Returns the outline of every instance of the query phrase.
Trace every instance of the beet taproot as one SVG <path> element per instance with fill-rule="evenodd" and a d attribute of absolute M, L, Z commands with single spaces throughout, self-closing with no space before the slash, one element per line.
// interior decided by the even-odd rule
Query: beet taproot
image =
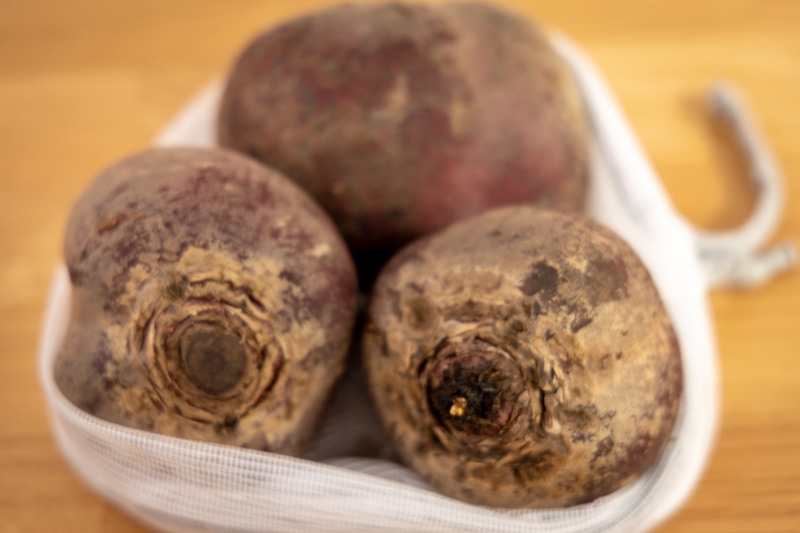
<path fill-rule="evenodd" d="M 583 105 L 570 73 L 541 30 L 525 18 L 491 5 L 476 2 L 431 4 L 391 3 L 341 5 L 308 14 L 263 32 L 242 51 L 229 73 L 218 118 L 218 138 L 221 145 L 244 152 L 286 173 L 308 191 L 330 213 L 354 253 L 363 250 L 393 251 L 410 240 L 492 207 L 517 203 L 534 203 L 569 212 L 584 209 L 588 171 L 587 127 Z"/>
<path fill-rule="evenodd" d="M 364 363 L 371 392 L 388 433 L 404 461 L 444 494 L 472 503 L 500 507 L 562 507 L 587 502 L 614 491 L 637 478 L 661 454 L 672 434 L 682 395 L 682 365 L 678 340 L 652 279 L 636 253 L 614 233 L 585 217 L 526 206 L 494 209 L 409 244 L 387 264 L 375 283 L 362 342 Z"/>
<path fill-rule="evenodd" d="M 73 290 L 70 320 L 66 338 L 55 363 L 55 380 L 66 398 L 86 412 L 113 423 L 168 435 L 296 455 L 302 452 L 333 385 L 344 367 L 356 311 L 356 273 L 349 253 L 328 216 L 296 184 L 251 159 L 227 150 L 171 148 L 148 150 L 121 161 L 101 173 L 78 199 L 67 224 L 64 252 Z"/>

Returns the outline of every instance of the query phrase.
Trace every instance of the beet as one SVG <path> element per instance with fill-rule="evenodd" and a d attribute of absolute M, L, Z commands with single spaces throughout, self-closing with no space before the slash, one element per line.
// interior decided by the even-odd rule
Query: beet
<path fill-rule="evenodd" d="M 218 132 L 221 145 L 246 153 L 280 170 L 312 194 L 332 216 L 352 250 L 378 258 L 410 240 L 492 207 L 526 202 L 568 211 L 584 209 L 588 171 L 586 121 L 579 94 L 564 64 L 540 29 L 521 16 L 482 3 L 448 3 L 429 5 L 407 3 L 349 4 L 314 12 L 265 31 L 242 51 L 229 75 L 219 114 Z"/>
<path fill-rule="evenodd" d="M 119 162 L 100 174 L 77 202 L 68 221 L 64 250 L 73 290 L 73 301 L 67 337 L 55 363 L 55 380 L 66 398 L 88 413 L 117 424 L 173 436 L 298 455 L 305 446 L 334 383 L 344 367 L 356 311 L 356 277 L 351 257 L 327 215 L 295 184 L 253 160 L 225 150 L 172 148 L 149 150 Z"/>
<path fill-rule="evenodd" d="M 389 261 L 374 285 L 363 341 L 363 354 L 370 390 L 387 431 L 404 461 L 444 494 L 476 504 L 503 507 L 561 507 L 592 501 L 633 481 L 657 459 L 671 437 L 682 394 L 681 355 L 677 337 L 649 273 L 634 251 L 613 232 L 582 216 L 523 206 L 495 209 L 413 242 Z"/>

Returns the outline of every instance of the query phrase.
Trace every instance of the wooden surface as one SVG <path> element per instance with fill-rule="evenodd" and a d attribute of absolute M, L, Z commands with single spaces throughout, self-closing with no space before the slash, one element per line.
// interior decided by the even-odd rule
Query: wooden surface
<path fill-rule="evenodd" d="M 192 94 L 212 77 L 223 74 L 234 54 L 258 28 L 327 2 L 152 0 L 101 1 L 97 0 L 28 0 L 0 5 L 0 407 L 0 532 L 133 532 L 145 529 L 87 489 L 66 465 L 53 444 L 35 370 L 35 354 L 41 314 L 51 272 L 59 257 L 64 221 L 75 198 L 99 168 L 144 147 Z M 722 230 L 744 220 L 754 201 L 739 159 L 713 126 L 701 103 L 704 92 L 716 78 L 732 79 L 743 88 L 787 176 L 787 212 L 775 240 L 800 239 L 800 2 L 727 0 L 671 2 L 569 0 L 505 2 L 572 37 L 593 57 L 612 85 L 679 210 L 695 225 Z M 658 532 L 800 532 L 800 272 L 753 291 L 717 291 L 710 296 L 721 356 L 723 410 L 717 446 L 700 485 L 685 506 Z"/>

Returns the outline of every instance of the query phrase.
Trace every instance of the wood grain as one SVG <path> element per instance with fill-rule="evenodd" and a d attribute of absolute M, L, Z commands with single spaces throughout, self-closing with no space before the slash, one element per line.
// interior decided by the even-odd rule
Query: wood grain
<path fill-rule="evenodd" d="M 36 376 L 35 355 L 39 323 L 52 269 L 59 259 L 64 222 L 73 201 L 97 171 L 117 159 L 145 147 L 187 99 L 209 79 L 223 75 L 235 53 L 258 30 L 300 12 L 332 3 L 323 1 L 281 2 L 266 0 L 194 1 L 31 0 L 4 3 L 0 11 L 0 403 L 4 410 L 0 436 L 0 532 L 138 532 L 146 529 L 87 489 L 66 464 L 54 446 Z M 738 155 L 713 124 L 701 102 L 710 83 L 720 78 L 735 81 L 745 92 L 787 176 L 787 212 L 775 240 L 796 239 L 800 232 L 800 114 L 795 107 L 800 89 L 800 3 L 793 0 L 674 2 L 623 0 L 563 0 L 559 2 L 517 0 L 503 3 L 571 36 L 594 58 L 616 93 L 676 205 L 692 224 L 721 230 L 745 220 L 754 200 Z M 800 274 L 792 274 L 752 291 L 717 291 L 710 296 L 721 358 L 724 405 L 716 450 L 700 485 L 681 511 L 660 527 L 658 532 L 798 532 L 800 523 Z"/>

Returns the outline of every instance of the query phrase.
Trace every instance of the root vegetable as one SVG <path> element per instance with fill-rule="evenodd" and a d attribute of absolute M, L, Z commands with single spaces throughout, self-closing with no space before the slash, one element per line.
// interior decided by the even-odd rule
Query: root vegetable
<path fill-rule="evenodd" d="M 67 336 L 56 362 L 55 380 L 66 398 L 88 413 L 121 425 L 174 436 L 291 454 L 301 453 L 336 378 L 343 370 L 356 308 L 356 283 L 354 267 L 344 244 L 326 214 L 293 183 L 249 158 L 223 150 L 175 148 L 146 151 L 118 163 L 103 172 L 88 188 L 73 209 L 67 228 L 64 251 L 73 289 L 73 302 Z"/>
<path fill-rule="evenodd" d="M 588 502 L 616 490 L 638 477 L 662 452 L 672 433 L 682 390 L 682 368 L 678 340 L 650 275 L 634 251 L 614 233 L 585 218 L 526 206 L 495 209 L 412 243 L 389 262 L 375 284 L 363 339 L 364 361 L 372 395 L 389 434 L 403 459 L 442 493 L 473 503 L 501 507 L 556 507 Z"/>
<path fill-rule="evenodd" d="M 565 65 L 539 29 L 524 18 L 491 5 L 474 2 L 431 5 L 395 3 L 345 5 L 315 12 L 262 33 L 241 53 L 229 76 L 219 115 L 219 143 L 248 154 L 286 173 L 312 194 L 331 215 L 353 250 L 392 250 L 414 238 L 442 228 L 456 220 L 496 206 L 528 202 L 575 212 L 584 208 L 587 174 L 586 126 L 581 100 Z"/>

